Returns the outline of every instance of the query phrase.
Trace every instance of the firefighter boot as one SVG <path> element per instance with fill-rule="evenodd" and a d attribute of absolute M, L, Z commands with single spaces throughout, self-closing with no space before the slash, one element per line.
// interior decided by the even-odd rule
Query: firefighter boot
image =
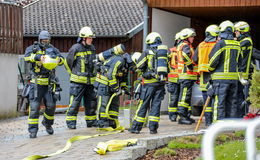
<path fill-rule="evenodd" d="M 86 121 L 86 123 L 88 128 L 93 127 L 98 127 L 98 121 L 96 120 L 90 120 Z"/>
<path fill-rule="evenodd" d="M 113 120 L 109 119 L 109 126 L 113 128 L 114 129 L 117 127 L 116 124 L 115 120 Z"/>
<path fill-rule="evenodd" d="M 139 122 L 138 122 L 134 120 L 132 126 L 128 131 L 132 133 L 139 134 L 142 128 L 143 123 Z"/>
<path fill-rule="evenodd" d="M 206 112 L 205 113 L 205 123 L 206 127 L 209 127 L 212 123 L 212 113 Z"/>
<path fill-rule="evenodd" d="M 192 125 L 190 124 L 192 124 L 191 120 L 187 117 L 185 117 L 181 116 L 178 122 L 178 124 Z"/>
<path fill-rule="evenodd" d="M 29 136 L 31 138 L 36 138 L 37 136 L 37 132 L 31 132 Z"/>
<path fill-rule="evenodd" d="M 55 132 L 54 131 L 51 125 L 46 124 L 46 122 L 44 121 L 42 121 L 43 126 L 45 126 L 46 130 L 46 132 L 50 135 L 51 135 Z"/>
<path fill-rule="evenodd" d="M 193 115 L 192 114 L 190 109 L 188 112 L 187 118 L 193 123 L 195 123 L 195 120 L 189 116 Z"/>
<path fill-rule="evenodd" d="M 110 127 L 109 124 L 109 120 L 107 119 L 100 119 L 98 122 L 98 127 L 101 128 L 106 128 Z"/>
<path fill-rule="evenodd" d="M 172 122 L 176 122 L 177 120 L 177 113 L 169 113 L 169 118 Z"/>
<path fill-rule="evenodd" d="M 70 129 L 76 129 L 76 125 L 72 124 L 67 124 L 67 127 Z"/>

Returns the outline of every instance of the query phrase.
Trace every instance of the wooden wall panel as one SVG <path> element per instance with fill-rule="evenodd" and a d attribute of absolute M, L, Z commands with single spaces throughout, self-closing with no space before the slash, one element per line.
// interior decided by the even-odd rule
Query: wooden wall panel
<path fill-rule="evenodd" d="M 125 45 L 126 49 L 126 51 L 130 53 L 133 52 L 138 51 L 142 51 L 142 40 L 143 32 L 141 31 L 131 38 L 130 39 L 122 38 L 103 38 L 99 37 L 94 39 L 93 44 L 94 44 L 96 48 L 96 52 L 99 53 L 106 50 L 111 48 L 116 45 L 122 43 Z M 52 44 L 62 52 L 68 52 L 69 48 L 74 44 L 76 43 L 77 38 L 75 37 L 53 37 L 51 41 Z M 37 37 L 24 37 L 23 50 L 24 51 L 28 46 L 33 44 L 35 40 L 36 41 L 37 41 Z"/>
<path fill-rule="evenodd" d="M 147 0 L 149 7 L 160 7 L 158 8 L 165 7 L 210 7 L 231 6 L 260 6 L 260 0 Z"/>
<path fill-rule="evenodd" d="M 0 53 L 2 53 L 21 54 L 23 50 L 23 24 L 22 19 L 23 21 L 22 15 L 23 17 L 22 7 L 20 7 L 13 5 L 0 3 Z"/>

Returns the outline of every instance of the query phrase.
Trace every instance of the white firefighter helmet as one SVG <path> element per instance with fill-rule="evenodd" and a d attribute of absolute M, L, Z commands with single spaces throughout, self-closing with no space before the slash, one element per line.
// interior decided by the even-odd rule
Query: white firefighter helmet
<path fill-rule="evenodd" d="M 209 25 L 206 29 L 205 32 L 207 33 L 208 32 L 211 36 L 216 37 L 218 36 L 220 31 L 218 26 L 214 24 L 213 25 Z"/>
<path fill-rule="evenodd" d="M 180 31 L 180 39 L 182 40 L 187 39 L 187 38 L 196 36 L 196 33 L 194 29 L 192 28 L 186 28 Z"/>
<path fill-rule="evenodd" d="M 180 35 L 181 37 L 180 32 L 177 32 L 175 35 L 175 40 L 180 40 Z"/>
<path fill-rule="evenodd" d="M 81 29 L 79 33 L 79 37 L 82 38 L 86 38 L 95 37 L 95 35 L 91 28 L 87 26 L 86 26 L 82 28 Z"/>
<path fill-rule="evenodd" d="M 131 57 L 132 61 L 136 64 L 137 60 L 141 57 L 141 53 L 139 52 L 135 52 Z"/>
<path fill-rule="evenodd" d="M 234 32 L 234 25 L 231 21 L 227 20 L 225 21 L 224 21 L 219 25 L 220 31 L 221 32 L 227 31 L 226 30 L 227 28 L 231 28 L 231 31 Z"/>
<path fill-rule="evenodd" d="M 152 32 L 148 34 L 146 38 L 146 44 L 152 44 L 156 42 L 157 41 L 161 41 L 162 43 L 162 39 L 159 33 L 155 32 Z"/>
<path fill-rule="evenodd" d="M 238 22 L 234 25 L 235 29 L 236 30 L 243 33 L 248 32 L 250 31 L 250 27 L 248 23 L 244 21 L 240 21 Z"/>
<path fill-rule="evenodd" d="M 53 58 L 48 55 L 43 55 L 44 57 L 43 67 L 49 70 L 51 70 L 57 67 L 57 66 L 59 62 L 59 57 L 57 57 Z"/>

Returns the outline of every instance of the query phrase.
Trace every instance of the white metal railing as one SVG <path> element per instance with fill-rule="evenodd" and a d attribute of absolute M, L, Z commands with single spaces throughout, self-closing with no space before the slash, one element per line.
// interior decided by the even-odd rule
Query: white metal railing
<path fill-rule="evenodd" d="M 259 155 L 257 155 L 256 140 L 256 130 L 260 125 L 260 117 L 252 120 L 236 120 L 232 121 L 218 122 L 209 127 L 206 131 L 203 137 L 202 146 L 202 155 L 204 160 L 215 160 L 214 147 L 214 143 L 217 136 L 217 135 L 226 131 L 228 131 L 245 130 L 246 132 L 245 138 L 246 144 L 246 148 L 247 160 L 259 160 Z"/>

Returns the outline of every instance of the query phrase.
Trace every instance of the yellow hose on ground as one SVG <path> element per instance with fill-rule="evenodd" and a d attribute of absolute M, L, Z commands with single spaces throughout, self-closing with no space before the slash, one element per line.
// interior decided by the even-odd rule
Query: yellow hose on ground
<path fill-rule="evenodd" d="M 103 134 L 99 134 L 88 136 L 75 136 L 67 140 L 67 142 L 64 148 L 59 150 L 54 153 L 46 155 L 35 155 L 29 156 L 23 159 L 24 160 L 34 160 L 41 159 L 57 155 L 67 151 L 71 146 L 73 142 L 87 139 L 96 137 L 109 135 L 116 134 L 124 131 L 122 130 L 117 130 L 117 131 L 105 133 Z"/>
<path fill-rule="evenodd" d="M 97 146 L 94 150 L 95 151 L 99 154 L 102 155 L 106 154 L 107 151 L 117 151 L 123 149 L 125 147 L 132 146 L 136 144 L 137 143 L 137 139 L 128 139 L 124 140 L 112 140 L 105 142 L 99 142 Z"/>

